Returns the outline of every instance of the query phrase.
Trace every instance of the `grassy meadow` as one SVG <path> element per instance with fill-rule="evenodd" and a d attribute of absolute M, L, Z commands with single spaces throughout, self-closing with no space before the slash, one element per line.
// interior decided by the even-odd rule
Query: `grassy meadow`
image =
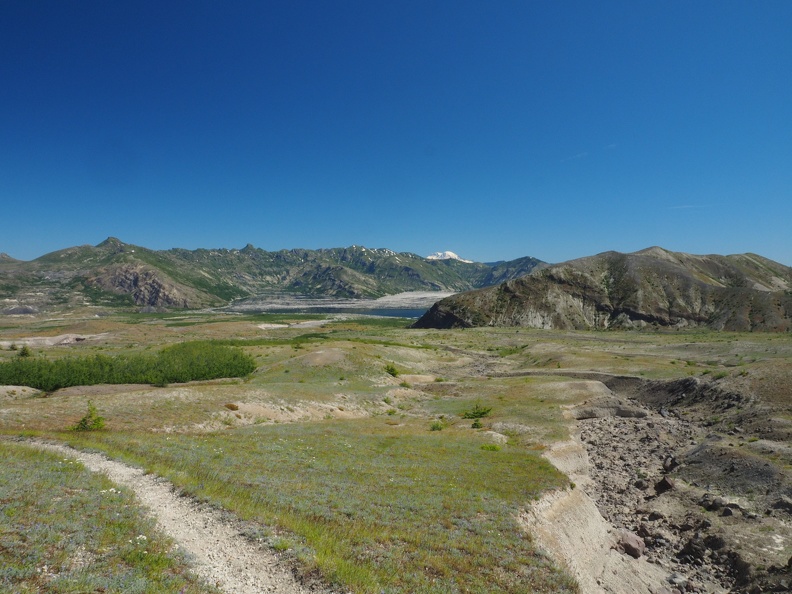
<path fill-rule="evenodd" d="M 0 340 L 15 346 L 0 351 L 0 366 L 16 364 L 24 338 L 79 334 L 86 339 L 69 345 L 31 347 L 27 357 L 43 367 L 65 360 L 159 361 L 183 343 L 234 354 L 232 360 L 252 362 L 240 377 L 202 376 L 145 382 L 70 384 L 45 392 L 17 386 L 0 388 L 0 433 L 9 438 L 36 436 L 102 452 L 168 478 L 187 494 L 229 510 L 249 523 L 251 537 L 265 540 L 291 559 L 298 571 L 354 593 L 575 592 L 577 587 L 562 569 L 554 566 L 516 522 L 517 513 L 547 490 L 570 488 L 568 479 L 543 460 L 542 449 L 569 434 L 561 408 L 587 398 L 586 384 L 557 374 L 567 370 L 592 370 L 659 378 L 715 375 L 741 382 L 763 381 L 792 358 L 792 341 L 788 335 L 737 335 L 707 332 L 556 332 L 524 329 L 408 330 L 405 320 L 367 318 L 332 320 L 300 315 L 122 314 L 97 317 L 76 313 L 59 319 L 8 318 L 0 330 Z M 11 461 L 0 469 L 2 539 L 20 538 L 21 525 L 35 524 L 47 503 L 47 488 L 29 487 L 27 494 L 10 488 L 25 470 L 69 465 L 15 443 L 0 442 Z M 99 514 L 82 513 L 77 535 L 60 540 L 60 570 L 34 583 L 60 593 L 54 584 L 70 579 L 80 543 L 101 542 Z M 184 584 L 138 591 L 201 591 L 162 544 L 163 566 L 144 568 L 145 579 L 184 580 Z M 0 550 L 9 566 L 35 568 L 54 545 L 43 538 L 24 550 L 1 542 Z M 121 563 L 94 551 L 79 568 L 80 579 L 96 580 Z M 101 431 L 70 431 L 86 414 L 90 402 L 105 420 Z M 2 574 L 1 589 L 27 591 L 23 570 Z M 107 500 L 80 496 L 69 509 L 91 511 Z M 133 532 L 148 534 L 145 517 L 129 518 Z M 131 591 L 111 582 L 104 591 Z M 490 409 L 482 418 L 470 419 L 470 412 Z M 51 480 L 35 471 L 29 480 Z M 555 374 L 520 376 L 542 370 Z"/>

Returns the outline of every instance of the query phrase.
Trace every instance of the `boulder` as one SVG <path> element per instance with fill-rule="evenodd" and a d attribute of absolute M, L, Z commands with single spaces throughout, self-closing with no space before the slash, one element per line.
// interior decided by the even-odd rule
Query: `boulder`
<path fill-rule="evenodd" d="M 697 535 L 688 540 L 681 550 L 677 554 L 677 556 L 681 561 L 689 563 L 697 560 L 700 561 L 705 558 L 707 548 L 703 540 L 700 536 Z"/>
<path fill-rule="evenodd" d="M 725 541 L 722 536 L 713 534 L 705 537 L 704 542 L 705 546 L 712 550 L 718 550 L 722 549 L 726 545 Z"/>
<path fill-rule="evenodd" d="M 642 538 L 637 535 L 636 534 L 626 530 L 620 530 L 619 537 L 618 546 L 621 551 L 630 556 L 636 559 L 641 557 L 644 554 L 646 546 Z"/>
<path fill-rule="evenodd" d="M 655 484 L 654 488 L 657 494 L 661 494 L 671 490 L 675 488 L 675 484 L 674 480 L 667 476 L 665 476 L 659 481 Z"/>

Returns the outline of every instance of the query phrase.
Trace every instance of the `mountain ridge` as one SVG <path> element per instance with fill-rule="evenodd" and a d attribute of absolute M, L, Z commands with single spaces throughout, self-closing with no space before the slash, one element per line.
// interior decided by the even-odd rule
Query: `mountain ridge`
<path fill-rule="evenodd" d="M 528 273 L 547 264 L 529 257 L 492 265 L 454 260 L 430 260 L 409 252 L 359 246 L 313 250 L 299 248 L 269 252 L 248 244 L 241 249 L 213 248 L 154 250 L 126 243 L 115 237 L 109 237 L 95 246 L 82 245 L 51 252 L 28 262 L 0 258 L 0 298 L 17 305 L 30 305 L 39 308 L 73 305 L 135 306 L 165 308 L 195 308 L 226 305 L 236 300 L 280 293 L 314 297 L 371 298 L 408 291 L 464 291 Z"/>
<path fill-rule="evenodd" d="M 792 268 L 752 253 L 729 255 L 694 255 L 653 246 L 633 253 L 606 252 L 548 266 L 523 277 L 508 280 L 494 286 L 457 294 L 438 302 L 416 323 L 414 327 L 441 328 L 485 326 L 521 326 L 541 328 L 592 329 L 651 327 L 706 327 L 718 330 L 751 331 L 789 331 L 792 327 Z"/>

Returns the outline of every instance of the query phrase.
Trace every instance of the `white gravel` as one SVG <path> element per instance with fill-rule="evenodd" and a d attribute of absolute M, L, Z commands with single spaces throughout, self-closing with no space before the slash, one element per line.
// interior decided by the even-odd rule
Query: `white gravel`
<path fill-rule="evenodd" d="M 317 593 L 315 589 L 310 590 L 301 585 L 271 550 L 253 543 L 239 533 L 239 527 L 222 517 L 219 513 L 198 504 L 188 498 L 178 496 L 169 482 L 153 475 L 144 474 L 142 470 L 111 460 L 100 454 L 81 452 L 65 446 L 31 441 L 34 446 L 74 458 L 91 471 L 104 473 L 115 483 L 131 489 L 156 520 L 162 532 L 172 538 L 194 563 L 193 571 L 206 582 L 230 594 L 254 594 L 265 593 L 300 594 Z"/>

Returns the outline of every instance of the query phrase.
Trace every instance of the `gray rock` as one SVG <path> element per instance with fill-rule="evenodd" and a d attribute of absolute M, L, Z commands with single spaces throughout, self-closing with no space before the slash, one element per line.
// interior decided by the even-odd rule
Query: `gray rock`
<path fill-rule="evenodd" d="M 723 548 L 726 544 L 724 539 L 719 535 L 709 535 L 704 538 L 704 544 L 710 549 L 715 550 L 719 550 Z"/>
<path fill-rule="evenodd" d="M 668 578 L 669 583 L 678 588 L 683 590 L 687 587 L 689 580 L 683 575 L 676 572 L 671 574 Z"/>
<path fill-rule="evenodd" d="M 792 498 L 783 495 L 771 505 L 771 508 L 774 509 L 783 511 L 787 513 L 792 513 Z"/>
<path fill-rule="evenodd" d="M 704 559 L 707 551 L 706 545 L 705 545 L 703 540 L 697 535 L 688 541 L 679 552 L 677 556 L 681 561 L 690 563 L 690 562 L 698 560 L 699 561 Z"/>
<path fill-rule="evenodd" d="M 726 506 L 728 502 L 724 498 L 720 497 L 715 497 L 712 502 L 711 511 L 716 511 Z"/>

